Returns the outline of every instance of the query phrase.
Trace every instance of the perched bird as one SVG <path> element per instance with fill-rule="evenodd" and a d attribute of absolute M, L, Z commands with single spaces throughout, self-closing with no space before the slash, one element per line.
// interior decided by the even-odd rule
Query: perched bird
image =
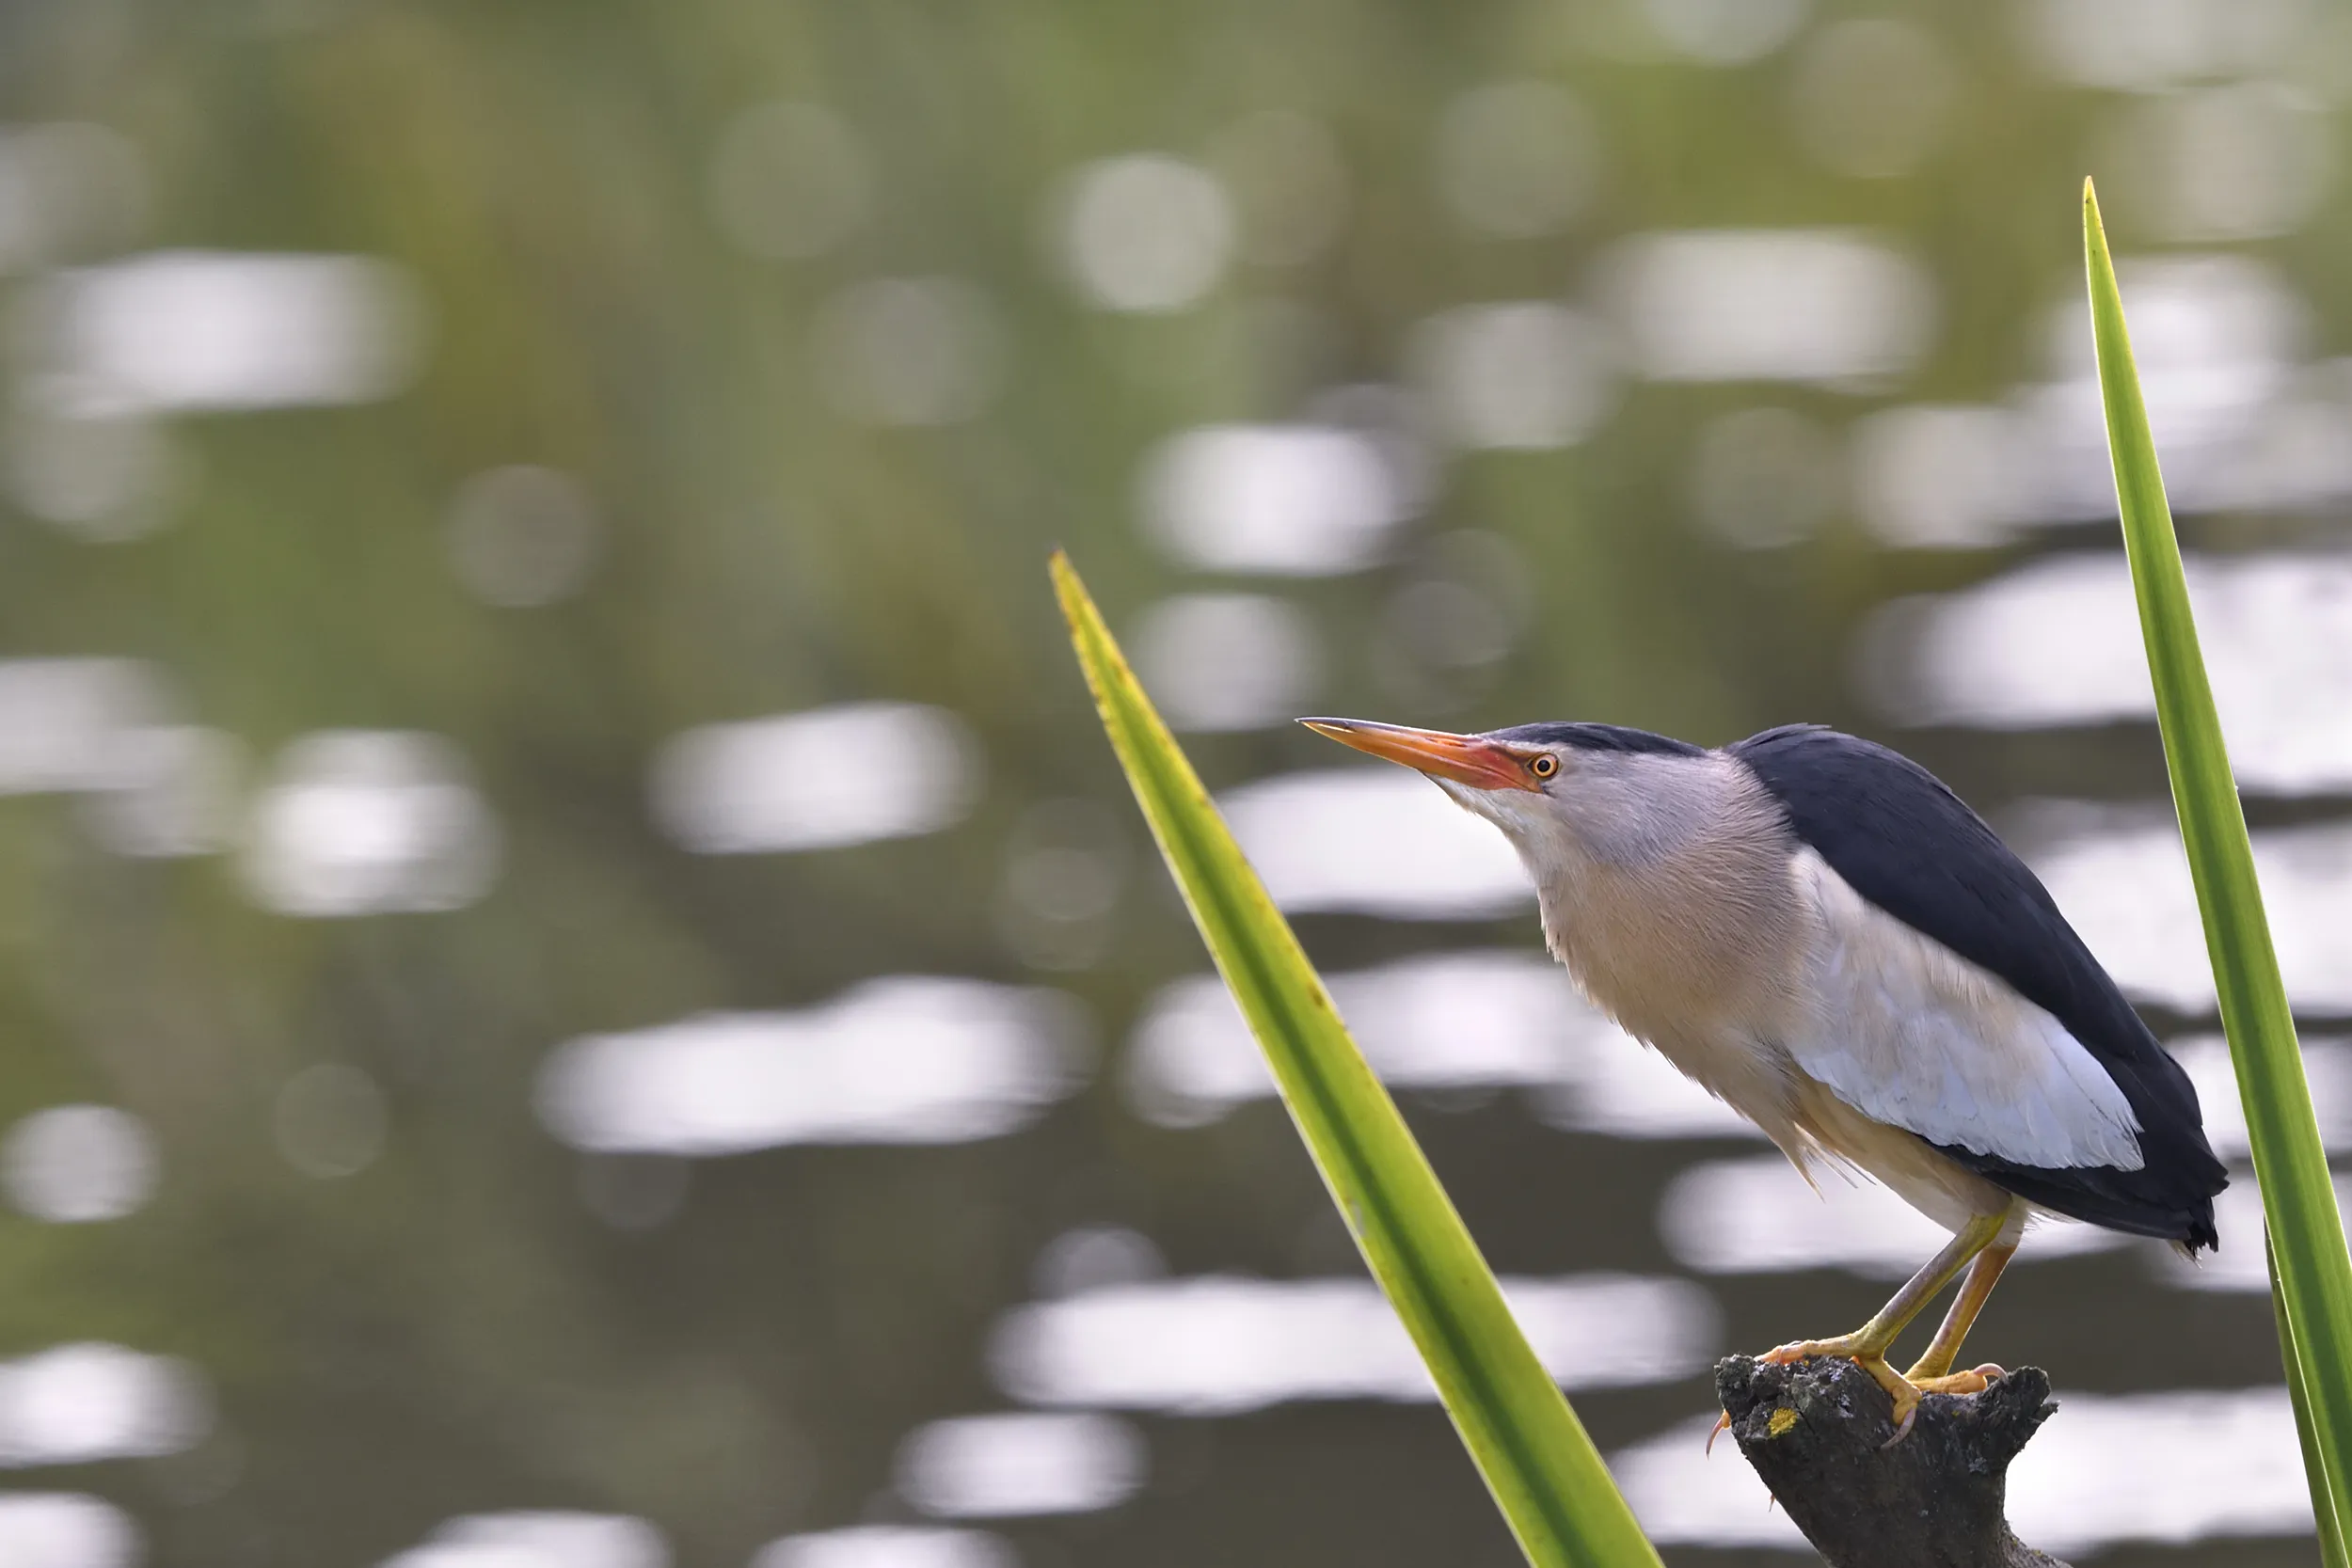
<path fill-rule="evenodd" d="M 1596 1005 L 1768 1134 L 1801 1169 L 1824 1156 L 1867 1172 L 1954 1236 L 1858 1331 L 1779 1347 L 1767 1360 L 1849 1356 L 1890 1392 L 1900 1439 L 1924 1392 L 1977 1392 L 2001 1369 L 1952 1371 L 1961 1344 L 2036 1212 L 2053 1213 L 2197 1249 L 2217 1246 L 2213 1200 L 2227 1180 L 2205 1137 L 2196 1092 L 2021 860 L 1939 779 L 1892 750 L 1817 725 L 1781 726 L 1717 750 L 1598 722 L 1549 722 L 1467 736 L 1339 719 L 1305 719 L 1306 726 L 1359 751 L 1415 768 L 1510 838 L 1534 879 L 1548 944 Z M 1963 1270 L 1967 1278 L 1923 1357 L 1898 1374 L 1885 1355 L 1903 1328 Z"/>

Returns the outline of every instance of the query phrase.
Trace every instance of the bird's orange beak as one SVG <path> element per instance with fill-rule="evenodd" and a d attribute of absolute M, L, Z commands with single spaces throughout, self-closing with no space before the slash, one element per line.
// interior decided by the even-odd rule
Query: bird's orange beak
<path fill-rule="evenodd" d="M 1306 727 L 1349 747 L 1438 778 L 1484 789 L 1540 790 L 1540 784 L 1530 774 L 1526 761 L 1513 749 L 1483 737 L 1356 720 L 1311 718 L 1298 721 Z"/>

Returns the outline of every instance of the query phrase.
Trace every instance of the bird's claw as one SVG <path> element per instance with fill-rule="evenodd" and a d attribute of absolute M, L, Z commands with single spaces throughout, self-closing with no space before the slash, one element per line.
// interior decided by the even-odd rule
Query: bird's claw
<path fill-rule="evenodd" d="M 1894 1423 L 1893 1433 L 1881 1447 L 1882 1451 L 1892 1449 L 1903 1442 L 1913 1429 L 1922 1396 L 1916 1388 L 1905 1380 L 1900 1390 L 1889 1387 L 1892 1403 L 1891 1418 Z"/>

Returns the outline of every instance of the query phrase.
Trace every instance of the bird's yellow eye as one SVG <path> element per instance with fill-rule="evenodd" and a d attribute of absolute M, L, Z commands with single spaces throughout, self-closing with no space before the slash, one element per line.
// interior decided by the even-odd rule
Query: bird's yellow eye
<path fill-rule="evenodd" d="M 1531 773 L 1539 780 L 1551 778 L 1558 771 L 1559 764 L 1556 757 L 1548 753 L 1538 755 L 1531 761 L 1529 766 Z"/>

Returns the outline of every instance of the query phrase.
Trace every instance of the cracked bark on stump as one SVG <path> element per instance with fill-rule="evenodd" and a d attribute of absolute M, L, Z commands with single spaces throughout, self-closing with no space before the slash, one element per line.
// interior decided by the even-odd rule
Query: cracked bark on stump
<path fill-rule="evenodd" d="M 2056 1559 L 2020 1544 L 2005 1521 L 2006 1468 L 2052 1412 L 2047 1374 L 2036 1368 L 2020 1368 L 1977 1397 L 1928 1396 L 1909 1436 L 1891 1449 L 1883 1448 L 1892 1432 L 1890 1398 L 1868 1374 L 1846 1359 L 1823 1358 L 1784 1367 L 1736 1355 L 1717 1364 L 1717 1390 L 1739 1447 L 1794 1523 L 1834 1568 L 2066 1568 Z"/>

